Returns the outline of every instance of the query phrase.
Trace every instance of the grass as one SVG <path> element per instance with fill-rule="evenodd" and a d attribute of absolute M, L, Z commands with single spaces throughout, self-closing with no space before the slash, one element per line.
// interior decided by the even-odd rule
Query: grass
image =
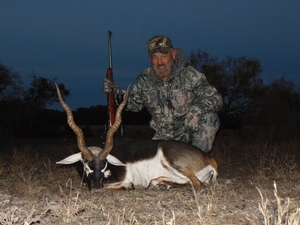
<path fill-rule="evenodd" d="M 278 193 L 276 182 L 274 182 L 274 195 L 276 199 L 277 204 L 277 208 L 270 210 L 271 206 L 269 204 L 269 200 L 263 196 L 263 195 L 259 188 L 256 189 L 260 192 L 259 193 L 261 198 L 261 203 L 259 203 L 259 210 L 263 216 L 264 224 L 267 225 L 275 224 L 276 225 L 286 224 L 287 225 L 298 225 L 300 222 L 300 209 L 298 206 L 294 208 L 291 207 L 291 204 L 290 199 L 288 196 L 285 201 L 281 199 Z"/>
<path fill-rule="evenodd" d="M 138 186 L 135 191 L 114 191 L 102 189 L 89 192 L 86 186 L 82 184 L 74 166 L 56 166 L 55 162 L 72 153 L 77 152 L 75 138 L 67 139 L 16 140 L 1 147 L 0 158 L 0 224 L 115 224 L 125 225 L 152 224 L 156 225 L 165 224 L 175 225 L 182 224 L 266 224 L 283 224 L 290 225 L 299 224 L 300 216 L 299 201 L 300 203 L 299 168 L 299 145 L 297 139 L 287 142 L 267 144 L 261 140 L 250 140 L 240 139 L 229 133 L 217 137 L 214 146 L 214 156 L 219 166 L 218 186 L 209 185 L 205 188 L 195 189 L 190 186 L 166 191 L 154 189 L 150 191 Z M 91 138 L 85 141 L 90 145 L 96 144 L 99 140 Z"/>

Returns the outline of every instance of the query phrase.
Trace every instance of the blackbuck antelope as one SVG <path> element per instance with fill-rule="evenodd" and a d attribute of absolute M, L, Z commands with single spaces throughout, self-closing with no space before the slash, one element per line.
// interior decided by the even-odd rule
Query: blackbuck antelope
<path fill-rule="evenodd" d="M 159 187 L 168 189 L 172 187 L 181 186 L 189 184 L 199 187 L 207 183 L 211 180 L 217 184 L 217 164 L 211 156 L 195 147 L 185 143 L 174 141 L 158 141 L 154 140 L 144 141 L 133 140 L 122 138 L 118 141 L 113 141 L 113 136 L 121 123 L 121 112 L 127 103 L 129 88 L 128 88 L 123 101 L 117 109 L 115 123 L 108 131 L 104 148 L 96 147 L 87 147 L 85 143 L 83 132 L 76 124 L 72 115 L 72 111 L 62 98 L 58 86 L 57 89 L 59 101 L 66 112 L 69 125 L 76 135 L 78 147 L 81 152 L 72 155 L 56 163 L 59 164 L 70 164 L 78 162 L 78 171 L 90 190 L 94 188 L 123 189 L 129 190 L 134 189 L 135 185 L 141 185 L 148 188 Z"/>

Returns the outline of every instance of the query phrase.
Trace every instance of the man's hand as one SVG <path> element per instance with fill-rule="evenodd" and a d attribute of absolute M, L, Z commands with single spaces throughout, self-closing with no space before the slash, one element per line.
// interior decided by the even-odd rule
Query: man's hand
<path fill-rule="evenodd" d="M 184 122 L 185 130 L 186 130 L 190 132 L 193 132 L 198 130 L 199 124 L 199 116 L 196 114 L 189 113 L 186 115 L 185 124 Z"/>
<path fill-rule="evenodd" d="M 108 79 L 109 78 L 104 78 L 103 89 L 105 93 L 107 93 L 118 88 L 117 84 L 114 80 L 113 82 Z"/>

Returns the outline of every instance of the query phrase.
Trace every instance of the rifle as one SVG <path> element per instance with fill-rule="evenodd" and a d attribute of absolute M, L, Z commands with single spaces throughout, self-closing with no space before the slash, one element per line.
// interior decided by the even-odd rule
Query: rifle
<path fill-rule="evenodd" d="M 112 90 L 108 93 L 107 94 L 107 100 L 108 118 L 109 116 L 108 122 L 105 127 L 105 129 L 104 133 L 102 137 L 103 138 L 106 134 L 109 128 L 114 124 L 115 120 L 115 95 L 114 90 Z M 106 73 L 107 79 L 108 79 L 113 82 L 112 62 L 112 58 L 111 41 L 111 37 L 112 33 L 109 29 L 108 32 L 108 43 L 109 67 L 107 70 L 107 75 Z M 124 127 L 121 123 L 119 130 L 120 136 L 123 136 L 124 134 Z M 117 95 L 117 101 L 119 105 L 123 100 L 123 95 Z"/>

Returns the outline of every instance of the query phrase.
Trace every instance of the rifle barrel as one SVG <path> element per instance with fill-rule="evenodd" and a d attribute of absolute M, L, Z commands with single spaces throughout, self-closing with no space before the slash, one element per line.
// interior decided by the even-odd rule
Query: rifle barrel
<path fill-rule="evenodd" d="M 114 94 L 114 90 L 112 90 L 108 93 L 107 94 L 107 106 L 109 119 L 108 124 L 110 128 L 114 123 L 115 121 L 115 103 Z M 111 41 L 111 37 L 112 33 L 109 29 L 108 31 L 108 43 L 109 61 L 109 67 L 107 70 L 107 78 L 111 81 L 113 82 L 112 62 L 112 58 Z"/>
<path fill-rule="evenodd" d="M 111 42 L 111 37 L 112 33 L 109 29 L 108 31 L 108 46 L 109 60 L 109 68 L 112 68 L 112 57 Z"/>

